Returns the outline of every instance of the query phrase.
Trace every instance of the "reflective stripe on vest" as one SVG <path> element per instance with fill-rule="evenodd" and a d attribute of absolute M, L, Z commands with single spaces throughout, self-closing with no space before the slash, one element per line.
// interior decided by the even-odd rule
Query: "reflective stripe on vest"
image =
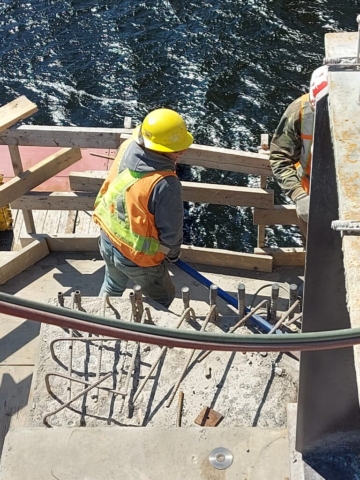
<path fill-rule="evenodd" d="M 149 212 L 148 205 L 149 199 L 155 185 L 163 178 L 167 176 L 176 176 L 174 171 L 159 171 L 151 172 L 140 177 L 136 177 L 129 169 L 125 169 L 110 183 L 106 192 L 100 191 L 96 202 L 96 206 L 93 216 L 94 221 L 100 226 L 123 255 L 140 266 L 151 266 L 158 265 L 164 258 L 164 254 L 159 250 L 161 246 L 155 224 L 154 216 Z"/>
<path fill-rule="evenodd" d="M 306 94 L 301 97 L 300 120 L 301 118 L 301 152 L 299 161 L 295 164 L 299 178 L 300 178 L 302 186 L 307 193 L 309 193 L 310 187 L 310 183 L 311 163 L 312 155 L 311 151 L 313 140 L 314 112 L 309 101 L 309 94 Z"/>

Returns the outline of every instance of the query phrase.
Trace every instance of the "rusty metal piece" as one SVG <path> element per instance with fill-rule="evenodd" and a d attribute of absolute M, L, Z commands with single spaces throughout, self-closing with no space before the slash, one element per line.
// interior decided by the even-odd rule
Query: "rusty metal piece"
<path fill-rule="evenodd" d="M 195 352 L 195 350 L 192 350 L 188 352 L 188 354 L 187 359 L 180 374 L 176 383 L 174 384 L 172 392 L 168 401 L 166 405 L 167 408 L 169 408 L 181 383 L 190 364 L 192 359 Z M 210 310 L 202 326 L 200 331 L 203 332 L 205 329 L 207 325 L 213 316 L 216 315 L 217 309 L 216 303 L 215 305 L 210 306 Z"/>
<path fill-rule="evenodd" d="M 201 426 L 210 427 L 216 427 L 221 421 L 224 418 L 223 415 L 218 412 L 217 412 L 209 407 L 204 407 L 203 409 L 194 421 L 197 425 Z"/>
<path fill-rule="evenodd" d="M 181 427 L 182 415 L 183 405 L 184 395 L 183 391 L 179 391 L 178 405 L 177 414 L 177 418 L 176 425 L 177 427 Z"/>
<path fill-rule="evenodd" d="M 64 296 L 63 292 L 59 291 L 61 292 L 58 292 L 57 297 L 59 306 L 64 307 Z"/>
<path fill-rule="evenodd" d="M 85 395 L 94 388 L 95 388 L 102 382 L 106 380 L 111 376 L 112 376 L 112 372 L 110 372 L 102 378 L 93 384 L 86 388 L 79 394 L 72 398 L 71 398 L 57 409 L 47 414 L 43 417 L 43 422 L 46 427 L 51 428 L 51 426 L 48 422 L 47 420 L 49 417 L 54 415 L 58 413 L 62 410 L 81 397 Z M 72 380 L 76 380 L 74 379 L 70 379 L 70 383 Z"/>

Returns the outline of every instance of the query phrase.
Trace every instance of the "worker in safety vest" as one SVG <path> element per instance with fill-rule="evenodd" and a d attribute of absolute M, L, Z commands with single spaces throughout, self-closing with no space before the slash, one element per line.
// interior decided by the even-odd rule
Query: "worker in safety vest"
<path fill-rule="evenodd" d="M 142 124 L 135 129 L 132 137 L 124 142 L 119 149 L 108 175 L 96 199 L 93 220 L 102 228 L 99 244 L 101 254 L 105 262 L 105 276 L 100 295 L 121 296 L 126 288 L 129 278 L 142 287 L 143 293 L 166 307 L 170 305 L 175 295 L 175 286 L 171 280 L 165 259 L 172 262 L 178 260 L 183 237 L 183 211 L 182 186 L 175 172 L 177 159 L 193 142 L 193 138 L 181 116 L 173 110 L 162 108 L 150 112 L 145 118 Z"/>
<path fill-rule="evenodd" d="M 328 82 L 327 77 L 327 66 L 322 66 L 314 71 L 311 80 L 309 93 L 298 98 L 290 104 L 282 117 L 271 142 L 270 149 L 270 163 L 274 177 L 284 192 L 288 194 L 295 204 L 300 228 L 306 239 L 307 233 L 307 226 L 309 210 L 309 203 L 310 181 L 313 135 L 315 106 L 318 99 L 327 93 Z"/>

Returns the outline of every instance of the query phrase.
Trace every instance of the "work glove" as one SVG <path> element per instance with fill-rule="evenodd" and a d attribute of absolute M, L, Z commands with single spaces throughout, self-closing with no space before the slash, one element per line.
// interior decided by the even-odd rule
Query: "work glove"
<path fill-rule="evenodd" d="M 309 210 L 309 196 L 305 191 L 304 193 L 300 195 L 294 200 L 295 202 L 296 210 L 297 214 L 303 221 L 308 222 Z"/>
<path fill-rule="evenodd" d="M 167 257 L 167 256 L 165 257 L 167 261 L 172 262 L 170 263 L 174 263 L 178 261 L 180 256 L 179 254 L 179 256 L 172 258 Z"/>

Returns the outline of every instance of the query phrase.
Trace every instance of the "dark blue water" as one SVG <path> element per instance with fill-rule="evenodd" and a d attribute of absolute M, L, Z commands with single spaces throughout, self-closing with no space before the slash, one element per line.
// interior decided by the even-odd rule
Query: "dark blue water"
<path fill-rule="evenodd" d="M 39 112 L 26 122 L 36 124 L 105 127 L 123 127 L 124 116 L 132 116 L 135 125 L 151 110 L 158 107 L 170 107 L 183 114 L 197 143 L 236 149 L 256 151 L 261 133 L 272 134 L 285 107 L 296 97 L 307 90 L 312 70 L 321 65 L 324 54 L 324 35 L 328 32 L 357 30 L 356 17 L 360 9 L 358 0 L 299 0 L 165 1 L 149 0 L 141 2 L 121 0 L 87 1 L 32 0 L 24 1 L 5 0 L 0 3 L 0 103 L 4 104 L 19 95 L 25 95 L 39 106 Z M 255 244 L 255 232 L 251 219 L 251 209 L 219 206 L 189 204 L 186 211 L 185 242 L 200 246 L 224 248 L 240 251 L 250 251 Z M 182 168 L 179 174 L 185 179 L 213 183 L 244 185 L 254 181 L 246 176 L 214 170 Z M 274 245 L 299 245 L 300 238 L 296 228 L 268 229 L 268 243 Z M 278 191 L 277 200 L 283 203 L 284 199 Z"/>

